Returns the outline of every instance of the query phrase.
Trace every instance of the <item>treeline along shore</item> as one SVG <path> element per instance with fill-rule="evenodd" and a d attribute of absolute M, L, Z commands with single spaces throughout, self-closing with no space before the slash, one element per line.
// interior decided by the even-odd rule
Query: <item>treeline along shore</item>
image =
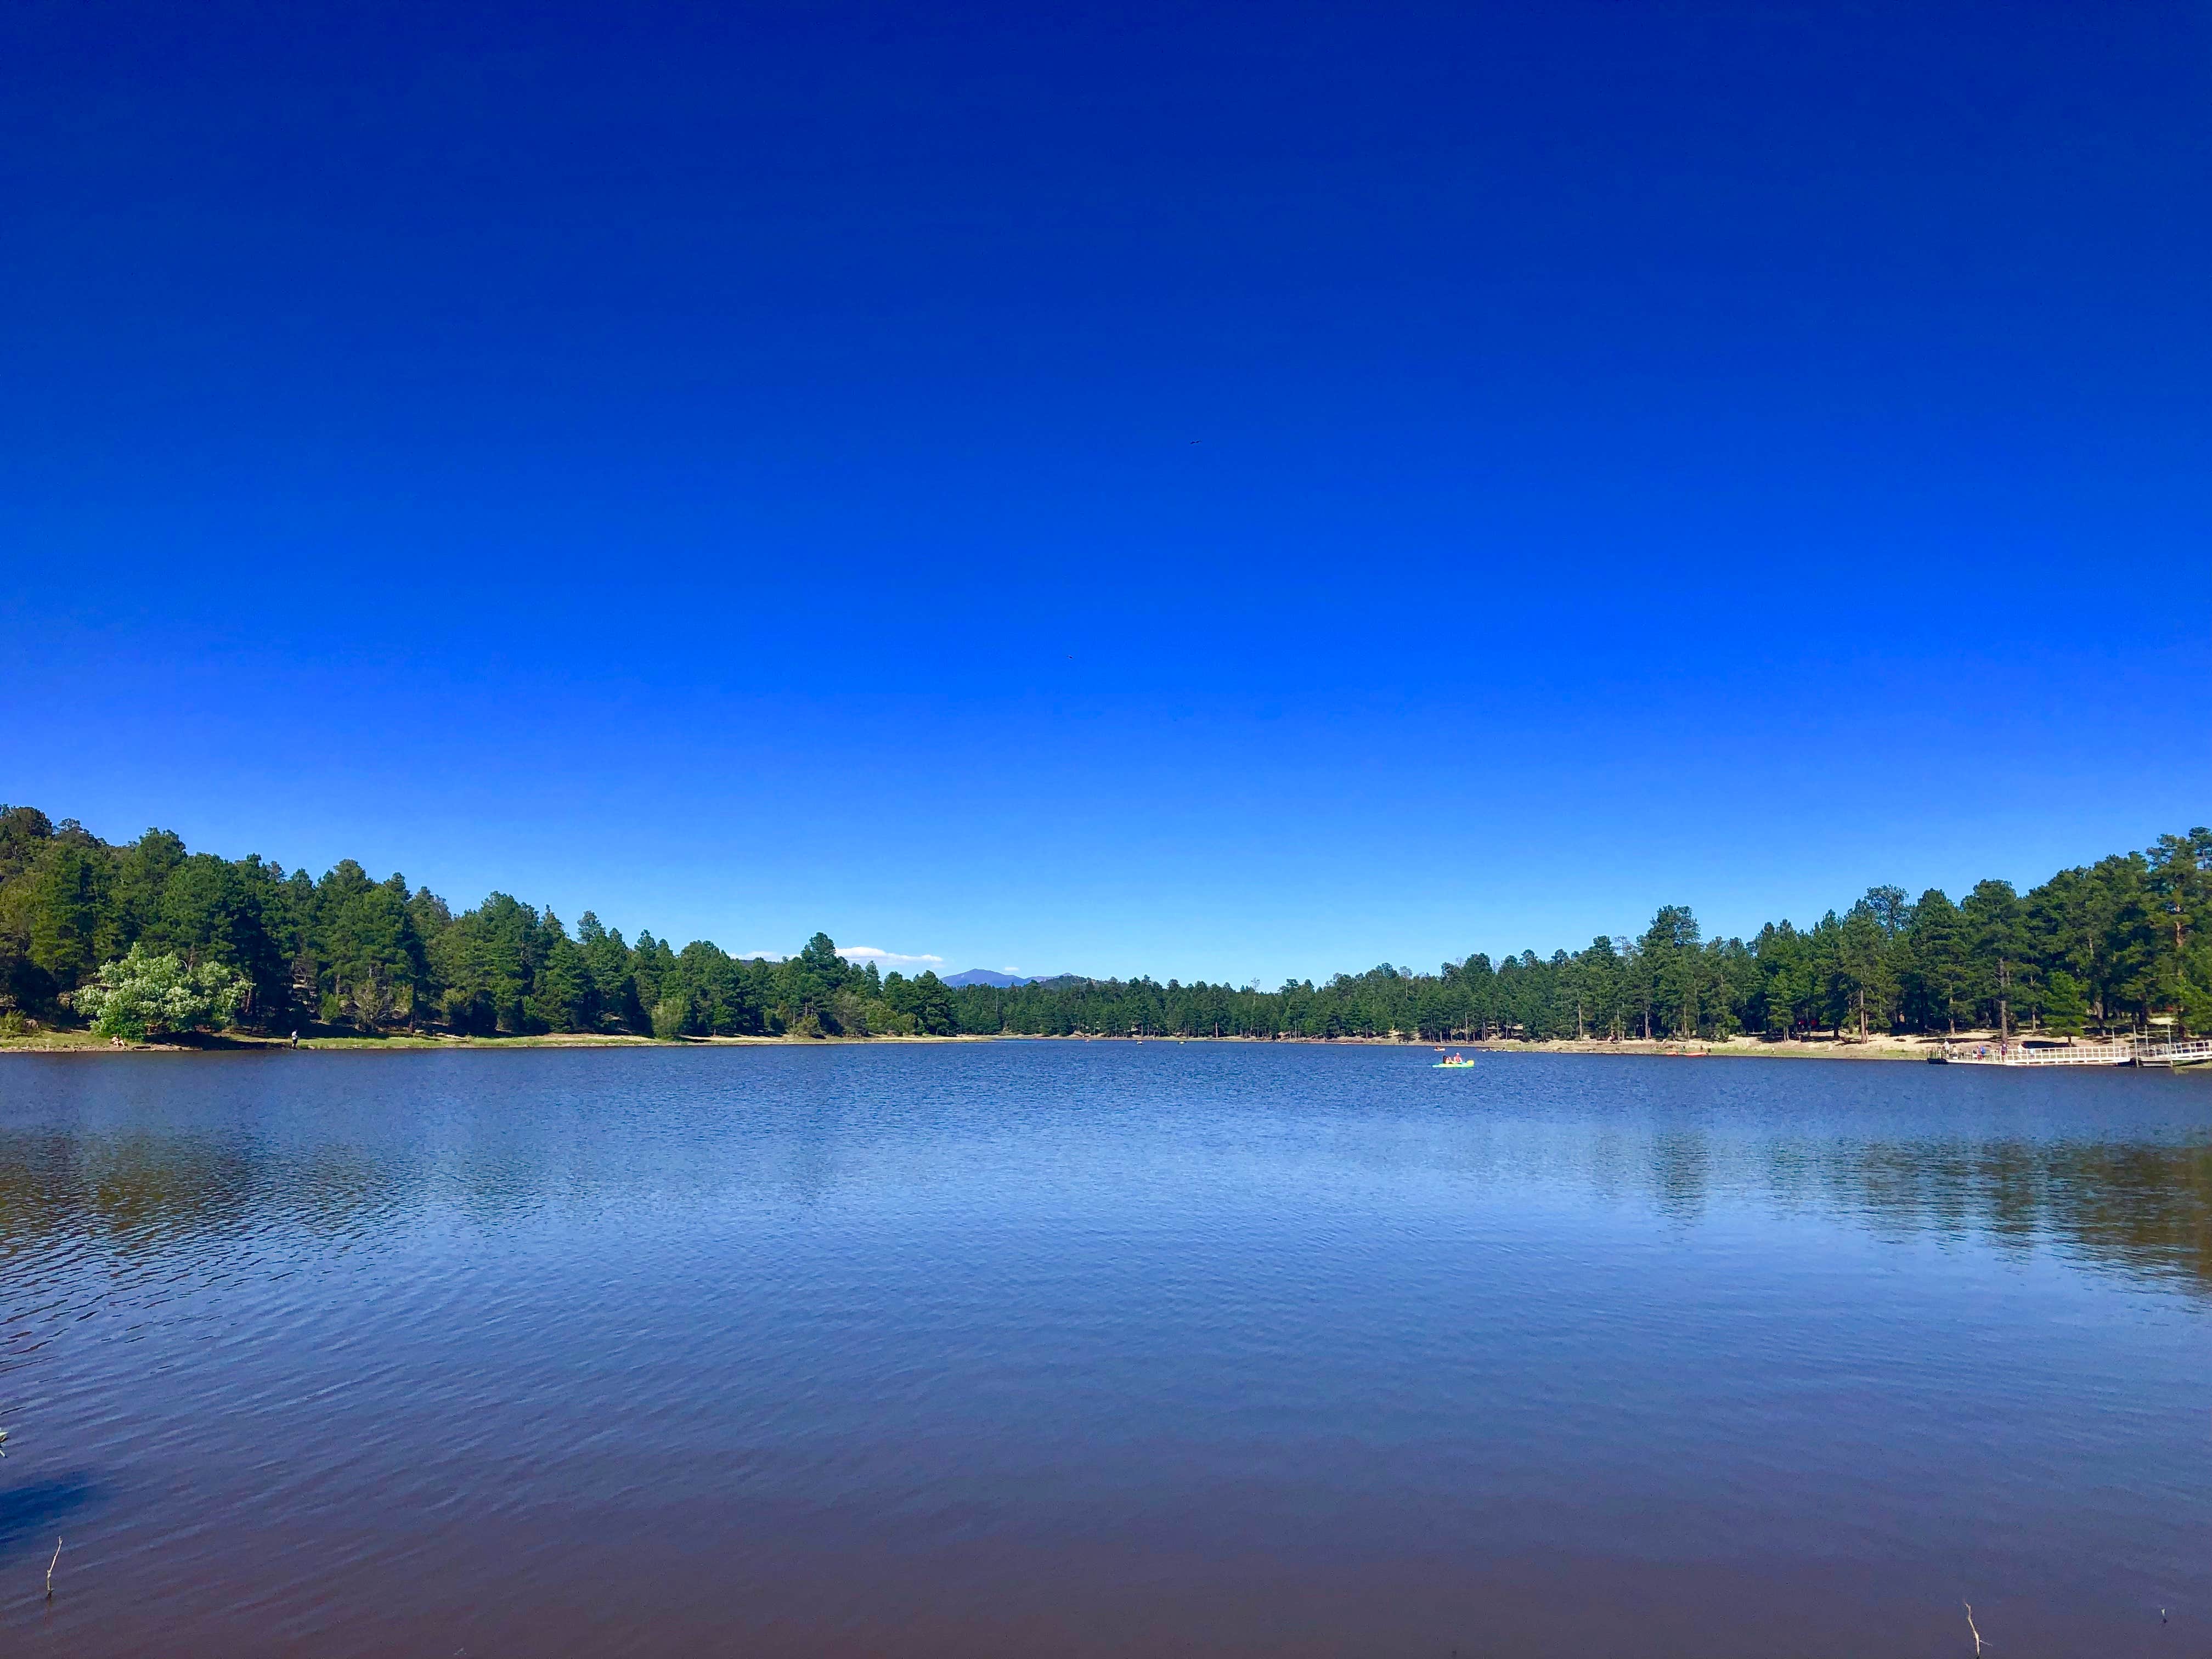
<path fill-rule="evenodd" d="M 494 1038 L 568 1033 L 659 1038 L 994 1035 L 1624 1042 L 1738 1036 L 1856 1038 L 1974 1029 L 2055 1033 L 2212 1030 L 2212 830 L 2200 828 L 2059 872 L 2023 895 L 2002 880 L 1984 880 L 1961 898 L 1881 886 L 1806 927 L 1776 921 L 1751 938 L 1706 939 L 1687 907 L 1664 906 L 1638 934 L 1597 938 L 1582 951 L 1468 957 L 1425 972 L 1391 965 L 1277 988 L 1070 977 L 1009 988 L 962 986 L 846 963 L 822 933 L 787 959 L 734 957 L 711 943 L 624 936 L 586 910 L 574 924 L 498 891 L 465 911 L 396 873 L 380 882 L 349 859 L 316 878 L 262 859 L 190 852 L 175 834 L 156 829 L 120 846 L 29 806 L 0 807 L 0 1038 L 78 1031 L 131 1041 L 220 1030 L 386 1037 L 409 1033 Z"/>

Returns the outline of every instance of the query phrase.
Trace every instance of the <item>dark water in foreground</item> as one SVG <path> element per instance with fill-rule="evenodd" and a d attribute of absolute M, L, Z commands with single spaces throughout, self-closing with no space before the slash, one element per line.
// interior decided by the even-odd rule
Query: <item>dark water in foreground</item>
<path fill-rule="evenodd" d="M 2036 1075 L 1900 1065 L 1500 1057 L 1453 1075 L 1413 1049 L 1006 1044 L 942 1048 L 5 1058 L 0 1087 L 0 1650 L 43 1655 L 1965 1654 L 1966 1598 L 1998 1658 L 2207 1652 L 2212 1628 L 2212 1079 L 2123 1073 Z M 40 1594 L 55 1537 L 67 1538 L 51 1605 Z"/>

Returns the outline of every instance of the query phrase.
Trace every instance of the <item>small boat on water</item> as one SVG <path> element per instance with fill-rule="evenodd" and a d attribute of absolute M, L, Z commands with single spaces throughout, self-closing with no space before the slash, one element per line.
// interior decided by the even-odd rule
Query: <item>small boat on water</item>
<path fill-rule="evenodd" d="M 1452 1069 L 1472 1068 L 1476 1063 L 1458 1052 L 1453 1052 L 1434 1064 L 1432 1069 Z"/>

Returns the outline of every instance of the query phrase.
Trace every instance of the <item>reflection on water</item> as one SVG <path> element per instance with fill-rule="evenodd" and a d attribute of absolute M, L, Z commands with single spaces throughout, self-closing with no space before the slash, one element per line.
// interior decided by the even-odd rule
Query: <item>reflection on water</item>
<path fill-rule="evenodd" d="M 179 1236 L 241 1225 L 257 1204 L 290 1200 L 270 1190 L 249 1150 L 195 1135 L 162 1135 L 137 1131 L 112 1137 L 76 1137 L 55 1133 L 0 1135 L 0 1248 L 14 1257 L 55 1239 L 102 1239 L 118 1250 L 158 1249 L 174 1244 Z"/>
<path fill-rule="evenodd" d="M 1776 1620 L 1813 1616 L 1845 1647 L 1929 1642 L 1962 1583 L 2045 1652 L 2127 1652 L 2136 1599 L 2212 1623 L 2201 1542 L 2212 1521 L 2201 1350 L 2212 1283 L 2212 1078 L 1984 1076 L 1903 1066 L 1506 1059 L 1441 1080 L 1418 1050 L 1012 1044 L 936 1048 L 34 1059 L 0 1065 L 0 1421 L 15 1431 L 0 1472 L 0 1574 L 71 1534 L 76 1599 L 0 1623 L 38 1652 L 684 1652 L 732 1643 L 760 1653 L 1478 1650 L 1768 1652 Z"/>
<path fill-rule="evenodd" d="M 2148 1276 L 2177 1278 L 2201 1294 L 2212 1289 L 2212 1146 L 2005 1141 L 1968 1145 L 1923 1142 L 1869 1146 L 1827 1160 L 1821 1170 L 1826 1195 L 1887 1232 L 1978 1231 L 1998 1241 L 2020 1246 L 2050 1241 L 2100 1265 Z"/>
<path fill-rule="evenodd" d="M 1792 1085 L 1827 1080 L 1791 1067 L 1777 1078 L 1771 1115 L 1682 1127 L 1668 1119 L 1679 1097 L 1650 1102 L 1639 1133 L 1599 1117 L 1553 1122 L 1542 1148 L 1546 1175 L 1620 1203 L 1646 1200 L 1667 1218 L 1693 1222 L 1716 1197 L 1820 1207 L 1886 1237 L 1976 1233 L 2002 1244 L 2057 1246 L 2094 1265 L 2212 1290 L 2212 1077 L 2185 1079 L 2158 1103 L 2174 1107 L 2136 1122 L 2099 1121 L 2094 1138 L 2068 1138 L 2063 1123 L 2033 1139 L 1988 1123 L 1916 1133 L 1806 1137 L 1790 1116 Z M 502 1132 L 489 1144 L 441 1147 L 407 1142 L 407 1123 L 347 1124 L 367 1139 L 325 1142 L 293 1123 L 272 1136 L 266 1124 L 57 1127 L 0 1121 L 0 1261 L 15 1272 L 52 1267 L 88 1250 L 121 1267 L 134 1255 L 239 1242 L 270 1231 L 352 1241 L 440 1210 L 491 1225 L 572 1196 L 657 1182 L 665 1168 L 618 1164 L 582 1170 L 544 1133 Z M 782 1142 L 766 1179 L 814 1200 L 865 1170 L 842 1162 L 838 1142 L 854 1129 L 849 1118 L 748 1124 L 748 1138 Z M 1617 1062 L 1577 1060 L 1588 1073 L 1528 1101 L 1547 1113 L 1576 1088 L 1600 1109 L 1618 1090 Z M 1514 1174 L 1510 1148 L 1458 1164 L 1475 1176 Z M 891 1117 L 875 1127 L 891 1138 L 929 1137 L 934 1122 Z M 13 1091 L 16 1118 L 38 1104 L 34 1090 Z"/>

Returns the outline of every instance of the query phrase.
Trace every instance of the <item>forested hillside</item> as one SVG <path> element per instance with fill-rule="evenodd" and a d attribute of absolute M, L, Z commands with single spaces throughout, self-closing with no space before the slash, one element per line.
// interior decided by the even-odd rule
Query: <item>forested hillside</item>
<path fill-rule="evenodd" d="M 1776 921 L 1751 939 L 1706 939 L 1688 908 L 1666 906 L 1638 935 L 1595 939 L 1585 950 L 1448 963 L 1432 974 L 1391 966 L 1268 990 L 1222 985 L 1069 980 L 997 989 L 849 966 L 820 933 L 791 959 L 737 959 L 703 940 L 678 948 L 645 931 L 630 941 L 586 911 L 574 926 L 501 892 L 463 912 L 396 874 L 379 882 L 349 860 L 315 878 L 261 860 L 193 853 L 166 830 L 118 846 L 30 807 L 0 807 L 0 1025 L 87 1023 L 131 1033 L 229 1023 L 255 1030 L 446 1030 L 476 1035 L 600 1031 L 657 1035 L 1097 1034 L 1613 1037 L 1921 1031 L 1995 1026 L 2065 1032 L 2141 1028 L 2162 1015 L 2196 1032 L 2212 1028 L 2212 830 L 2160 836 L 2153 848 L 2062 872 L 2022 896 L 2003 881 L 1983 881 L 1962 899 L 1881 887 L 1805 928 Z"/>

